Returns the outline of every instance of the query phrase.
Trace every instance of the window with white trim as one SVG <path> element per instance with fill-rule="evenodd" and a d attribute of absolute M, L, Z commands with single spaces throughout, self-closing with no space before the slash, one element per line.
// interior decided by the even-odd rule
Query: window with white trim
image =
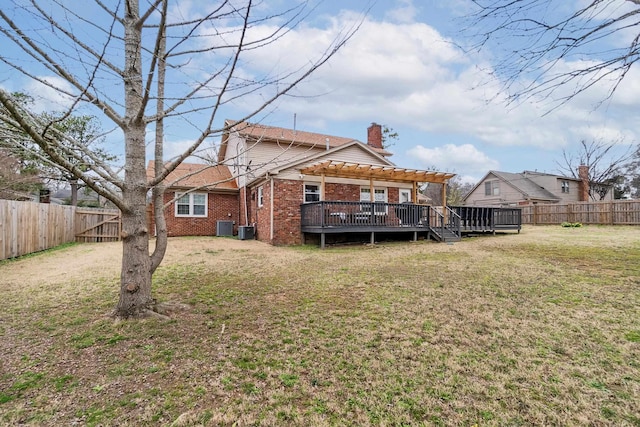
<path fill-rule="evenodd" d="M 399 203 L 410 203 L 411 201 L 411 196 L 412 190 L 408 189 L 400 189 L 399 192 Z"/>
<path fill-rule="evenodd" d="M 485 184 L 485 196 L 496 196 L 500 195 L 500 191 L 499 182 L 498 180 L 492 180 L 490 181 L 486 181 Z"/>
<path fill-rule="evenodd" d="M 565 180 L 563 180 L 562 179 L 561 184 L 562 193 L 569 193 L 570 188 L 569 181 Z"/>
<path fill-rule="evenodd" d="M 304 203 L 307 203 L 320 201 L 320 185 L 316 184 L 305 184 L 304 187 Z"/>
<path fill-rule="evenodd" d="M 182 194 L 176 193 L 175 210 L 175 217 L 207 217 L 207 207 L 208 193 L 190 193 Z"/>
<path fill-rule="evenodd" d="M 374 202 L 378 202 L 387 203 L 387 188 L 374 188 Z M 366 202 L 371 201 L 371 193 L 369 187 L 361 187 L 360 192 L 360 202 Z M 381 206 L 376 206 L 375 211 L 377 214 L 382 213 L 386 213 L 386 205 Z M 370 210 L 370 206 L 362 204 L 362 210 Z"/>
<path fill-rule="evenodd" d="M 259 186 L 257 190 L 257 201 L 258 207 L 262 207 L 264 203 L 263 188 L 263 186 Z"/>

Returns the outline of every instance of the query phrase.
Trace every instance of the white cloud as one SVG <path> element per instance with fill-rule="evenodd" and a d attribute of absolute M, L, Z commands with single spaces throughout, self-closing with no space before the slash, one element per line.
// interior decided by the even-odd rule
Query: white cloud
<path fill-rule="evenodd" d="M 414 4 L 413 5 L 413 0 L 397 0 L 398 5 L 394 9 L 390 9 L 385 15 L 386 18 L 392 21 L 399 23 L 406 24 L 414 22 L 418 11 Z"/>
<path fill-rule="evenodd" d="M 594 110 L 594 106 L 608 95 L 606 82 L 579 96 L 571 103 L 544 116 L 552 104 L 525 102 L 517 107 L 504 107 L 505 96 L 495 82 L 488 81 L 480 69 L 492 69 L 485 58 L 465 55 L 449 40 L 429 25 L 417 21 L 416 7 L 411 0 L 398 0 L 387 13 L 385 22 L 367 16 L 356 34 L 330 61 L 314 73 L 288 96 L 281 99 L 265 111 L 267 123 L 289 126 L 295 112 L 299 124 L 317 127 L 328 124 L 375 121 L 396 128 L 410 128 L 426 134 L 453 135 L 487 147 L 521 147 L 529 149 L 541 149 L 545 153 L 571 146 L 582 139 L 611 138 L 621 135 L 628 142 L 639 140 L 636 120 L 633 114 L 640 106 L 640 71 L 631 70 L 614 99 L 605 104 L 605 109 Z M 357 24 L 362 17 L 359 13 L 344 10 L 334 15 L 307 22 L 284 34 L 273 43 L 245 52 L 237 75 L 249 82 L 267 74 L 273 76 L 306 67 L 318 59 L 341 33 Z M 253 111 L 273 93 L 274 88 L 265 87 L 234 101 L 233 106 L 241 112 Z M 256 25 L 249 36 L 253 40 L 272 34 L 278 26 Z M 202 55 L 199 64 L 188 64 L 199 70 L 211 70 L 215 63 L 210 55 Z M 557 63 L 566 70 L 575 69 L 580 63 Z M 492 168 L 490 159 L 481 159 L 482 171 Z M 398 141 L 397 148 L 402 151 L 409 148 L 405 141 Z M 217 31 L 232 38 L 227 28 L 217 27 Z M 462 172 L 471 173 L 466 164 L 455 167 Z M 556 95 L 566 94 L 570 87 L 563 87 Z M 191 2 L 187 2 L 185 10 L 190 11 Z"/>
<path fill-rule="evenodd" d="M 316 122 L 378 121 L 394 127 L 407 126 L 429 132 L 467 134 L 490 145 L 534 147 L 551 150 L 581 138 L 568 123 L 588 124 L 601 120 L 602 113 L 593 111 L 593 100 L 602 98 L 601 91 L 543 117 L 546 105 L 525 102 L 518 107 L 507 108 L 501 102 L 500 87 L 494 83 L 487 83 L 478 68 L 490 68 L 481 58 L 465 57 L 450 41 L 425 23 L 397 24 L 367 19 L 352 39 L 324 66 L 302 83 L 290 98 L 281 99 L 277 104 L 278 112 L 291 117 L 296 112 L 301 122 L 307 118 Z M 291 32 L 276 43 L 251 52 L 245 63 L 244 77 L 279 70 L 297 69 L 313 61 L 341 30 L 357 22 L 359 14 L 344 12 L 330 20 L 325 28 L 304 26 Z M 247 109 L 264 101 L 266 91 L 259 91 L 254 95 L 244 98 L 236 105 Z M 632 125 L 618 118 L 608 124 L 612 127 L 619 126 L 624 134 L 636 134 Z M 637 105 L 640 98 L 628 96 L 622 100 Z M 259 34 L 266 34 L 274 29 L 262 27 Z M 486 102 L 490 98 L 498 98 L 490 103 Z"/>
<path fill-rule="evenodd" d="M 440 147 L 430 148 L 418 145 L 408 150 L 407 154 L 417 159 L 425 169 L 434 167 L 439 170 L 444 170 L 454 172 L 463 172 L 470 177 L 483 174 L 490 170 L 499 168 L 499 163 L 480 151 L 474 146 L 470 144 L 455 145 L 453 144 L 446 144 Z"/>
<path fill-rule="evenodd" d="M 31 79 L 25 88 L 26 92 L 34 99 L 33 111 L 37 113 L 59 111 L 63 111 L 71 107 L 74 99 L 65 94 L 75 92 L 74 88 L 65 80 L 59 77 L 53 76 L 39 76 L 37 78 L 47 83 L 45 84 Z"/>

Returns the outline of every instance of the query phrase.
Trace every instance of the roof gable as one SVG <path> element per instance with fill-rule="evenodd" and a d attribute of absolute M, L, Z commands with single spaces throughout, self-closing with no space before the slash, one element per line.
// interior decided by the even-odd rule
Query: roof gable
<path fill-rule="evenodd" d="M 220 160 L 224 159 L 226 154 L 226 148 L 229 132 L 237 132 L 238 135 L 246 139 L 258 142 L 264 141 L 275 142 L 283 142 L 306 146 L 331 149 L 347 145 L 354 142 L 358 142 L 368 147 L 373 151 L 382 156 L 391 156 L 392 153 L 384 149 L 372 147 L 355 139 L 330 135 L 284 128 L 246 122 L 235 122 L 231 120 L 225 120 L 225 128 L 228 129 L 223 136 L 220 151 Z"/>
<path fill-rule="evenodd" d="M 367 160 L 374 159 L 377 164 L 387 166 L 394 166 L 394 164 L 371 147 L 353 139 L 351 142 L 338 147 L 317 153 L 303 159 L 299 159 L 268 172 L 273 173 L 278 173 L 284 170 L 299 167 L 303 167 L 313 162 L 330 159 L 333 160 L 341 160 L 340 156 L 341 152 L 344 152 L 354 148 L 362 151 L 363 155 L 367 157 Z"/>
<path fill-rule="evenodd" d="M 481 185 L 493 176 L 511 187 L 522 194 L 526 198 L 545 200 L 559 200 L 559 197 L 555 196 L 553 193 L 542 187 L 527 177 L 527 173 L 514 173 L 491 170 L 464 196 L 463 200 L 465 200 Z"/>

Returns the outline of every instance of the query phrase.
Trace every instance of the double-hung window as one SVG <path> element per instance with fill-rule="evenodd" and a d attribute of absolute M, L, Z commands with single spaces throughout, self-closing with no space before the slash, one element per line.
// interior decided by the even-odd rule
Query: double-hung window
<path fill-rule="evenodd" d="M 305 203 L 316 202 L 320 200 L 320 185 L 316 184 L 305 184 L 304 187 L 304 201 Z"/>
<path fill-rule="evenodd" d="M 264 203 L 264 195 L 263 186 L 259 186 L 257 190 L 257 201 L 258 207 L 262 207 Z"/>
<path fill-rule="evenodd" d="M 207 217 L 207 200 L 208 198 L 207 193 L 188 193 L 186 194 L 176 194 L 175 211 L 175 217 Z"/>
<path fill-rule="evenodd" d="M 562 179 L 561 184 L 562 193 L 569 193 L 570 186 L 569 185 L 569 181 L 565 180 L 563 180 Z"/>
<path fill-rule="evenodd" d="M 399 192 L 399 203 L 410 203 L 411 201 L 411 196 L 412 190 L 406 189 L 400 189 Z"/>
<path fill-rule="evenodd" d="M 491 181 L 486 181 L 485 184 L 485 196 L 496 196 L 500 195 L 500 191 L 499 182 L 498 180 L 493 180 Z"/>
<path fill-rule="evenodd" d="M 374 202 L 378 202 L 387 203 L 387 188 L 374 188 Z M 360 192 L 360 202 L 367 202 L 371 201 L 371 193 L 369 187 L 361 187 Z M 386 205 L 379 206 L 375 205 L 375 213 L 378 214 L 386 213 Z M 361 204 L 362 210 L 369 210 L 371 209 L 369 205 Z"/>

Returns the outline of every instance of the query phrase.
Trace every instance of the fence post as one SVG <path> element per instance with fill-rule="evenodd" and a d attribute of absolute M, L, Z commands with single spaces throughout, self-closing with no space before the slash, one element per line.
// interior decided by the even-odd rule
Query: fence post
<path fill-rule="evenodd" d="M 572 204 L 568 203 L 567 206 L 567 222 L 574 223 L 572 222 L 576 222 L 575 220 L 575 216 L 574 211 L 572 206 L 574 206 Z"/>
<path fill-rule="evenodd" d="M 609 201 L 610 209 L 610 223 L 611 225 L 615 225 L 615 217 L 614 219 L 615 211 L 615 206 L 613 201 L 611 201 L 610 203 Z"/>

